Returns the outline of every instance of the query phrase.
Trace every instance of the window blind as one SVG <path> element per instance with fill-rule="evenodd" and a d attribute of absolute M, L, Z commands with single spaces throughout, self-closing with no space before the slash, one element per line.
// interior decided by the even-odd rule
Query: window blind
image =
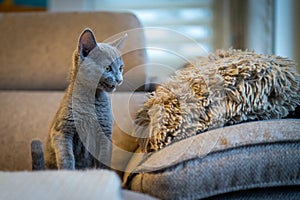
<path fill-rule="evenodd" d="M 158 1 L 140 0 L 95 0 L 95 6 L 96 10 L 121 11 L 129 11 L 135 13 L 145 28 L 145 35 L 148 48 L 147 51 L 150 63 L 160 63 L 160 66 L 152 66 L 149 72 L 151 79 L 156 80 L 163 79 L 175 70 L 181 67 L 186 62 L 185 55 L 194 56 L 202 55 L 213 50 L 213 38 L 214 34 L 213 29 L 213 13 L 212 9 L 213 5 L 213 0 L 162 0 Z M 170 53 L 174 51 L 178 53 L 176 54 Z M 156 27 L 154 28 L 148 28 L 149 27 Z"/>

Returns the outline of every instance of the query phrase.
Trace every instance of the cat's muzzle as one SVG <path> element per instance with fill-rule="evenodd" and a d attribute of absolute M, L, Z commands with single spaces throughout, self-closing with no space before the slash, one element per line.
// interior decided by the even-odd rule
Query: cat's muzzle
<path fill-rule="evenodd" d="M 98 88 L 101 89 L 102 89 L 107 92 L 114 92 L 116 88 L 116 84 L 112 84 L 105 82 L 100 82 Z"/>

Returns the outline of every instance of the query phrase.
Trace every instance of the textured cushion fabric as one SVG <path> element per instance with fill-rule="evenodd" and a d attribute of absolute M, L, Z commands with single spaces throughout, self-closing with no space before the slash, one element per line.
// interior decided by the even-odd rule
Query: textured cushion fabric
<path fill-rule="evenodd" d="M 260 188 L 245 190 L 218 195 L 208 198 L 205 199 L 207 200 L 218 200 L 222 199 L 223 200 L 286 200 L 298 200 L 299 198 L 299 186 L 288 186 L 284 187 L 280 187 L 264 188 Z"/>
<path fill-rule="evenodd" d="M 12 200 L 25 199 L 42 199 L 46 200 L 61 199 L 90 199 L 88 200 L 97 199 L 109 199 L 118 200 L 123 199 L 119 177 L 113 172 L 106 170 L 100 170 L 96 171 L 57 171 L 23 172 L 0 172 L 0 180 L 1 184 L 0 191 L 0 199 Z"/>
<path fill-rule="evenodd" d="M 0 170 L 10 171 L 21 170 L 31 170 L 31 166 L 30 143 L 33 138 L 38 138 L 45 142 L 51 122 L 59 106 L 61 99 L 63 98 L 64 92 L 18 91 L 0 91 L 0 104 L 1 108 L 0 117 L 0 135 L 1 139 L 0 146 Z M 118 147 L 113 154 L 113 167 L 119 170 L 122 170 L 131 156 L 130 152 L 134 152 L 134 151 L 138 145 L 137 140 L 129 135 L 132 133 L 132 124 L 131 119 L 143 100 L 144 94 L 141 92 L 132 93 L 128 92 L 114 92 L 111 97 L 115 121 L 113 129 L 113 141 L 116 147 Z M 120 152 L 126 152 L 121 155 Z"/>
<path fill-rule="evenodd" d="M 144 192 L 162 199 L 199 199 L 236 191 L 246 190 L 256 188 L 264 188 L 284 186 L 295 186 L 300 185 L 300 176 L 299 172 L 300 166 L 300 158 L 299 154 L 300 144 L 300 140 L 296 143 L 291 143 L 265 144 L 236 148 L 210 154 L 203 158 L 193 159 L 165 169 L 157 171 L 139 174 L 132 180 L 131 187 L 134 191 Z M 297 194 L 300 195 L 300 190 Z"/>
<path fill-rule="evenodd" d="M 105 199 L 116 200 L 120 199 L 129 200 L 139 200 L 137 199 L 151 200 L 156 199 L 148 195 L 143 194 L 121 189 L 121 183 L 119 177 L 114 172 L 106 170 L 71 171 L 66 171 L 62 170 L 60 171 L 17 172 L 0 172 L 0 199 L 13 200 L 17 200 L 21 199 L 28 200 L 48 200 L 59 199 L 63 200 L 68 199 L 77 200 L 87 199 L 91 200 L 96 199 Z"/>
<path fill-rule="evenodd" d="M 157 198 L 155 198 L 146 194 L 142 194 L 142 193 L 135 192 L 128 190 L 122 190 L 122 195 L 125 200 L 157 200 Z"/>
<path fill-rule="evenodd" d="M 0 117 L 0 135 L 1 139 L 0 152 L 1 150 L 0 159 L 0 170 L 31 170 L 31 166 L 30 143 L 33 138 L 38 138 L 42 140 L 45 140 L 52 120 L 58 108 L 60 102 L 63 96 L 63 92 L 38 92 L 18 91 L 20 92 L 12 91 L 0 91 L 0 104 L 1 108 Z"/>
<path fill-rule="evenodd" d="M 194 136 L 173 144 L 169 147 L 156 152 L 147 158 L 147 162 L 144 162 L 140 168 L 148 171 L 159 170 L 182 162 L 197 157 L 202 157 L 211 152 L 247 145 L 261 143 L 282 141 L 300 139 L 300 119 L 283 119 L 279 120 L 269 120 L 244 123 L 211 130 L 198 135 Z M 133 169 L 134 164 L 136 164 L 143 159 L 139 155 L 140 159 L 132 163 L 131 169 Z"/>
<path fill-rule="evenodd" d="M 152 154 L 139 165 L 128 178 L 127 183 L 132 190 L 139 191 L 164 199 L 199 199 L 239 191 L 257 188 L 263 188 L 300 185 L 300 130 L 300 119 L 285 119 L 244 123 L 219 129 L 212 130 L 204 133 L 181 141 L 169 146 L 162 150 Z"/>
<path fill-rule="evenodd" d="M 114 119 L 113 134 L 113 142 L 112 167 L 113 168 L 119 171 L 124 171 L 126 167 L 128 162 L 138 147 L 138 142 L 137 138 L 132 136 L 133 130 L 133 122 L 135 114 L 140 107 L 140 105 L 144 102 L 145 98 L 145 94 L 142 92 L 137 92 L 133 93 L 127 92 L 116 92 L 111 95 L 111 99 L 113 115 Z"/>
<path fill-rule="evenodd" d="M 91 28 L 94 32 L 96 37 L 99 42 L 106 40 L 112 41 L 116 37 L 123 35 L 125 31 L 142 27 L 136 16 L 130 13 L 98 12 L 92 12 L 76 13 L 71 12 L 69 13 L 26 13 L 0 14 L 0 42 L 2 46 L 0 50 L 0 61 L 1 65 L 0 72 L 0 89 L 37 90 L 62 90 L 66 88 L 67 80 L 72 63 L 72 59 L 73 51 L 77 48 L 78 38 L 83 29 L 87 27 Z M 146 79 L 146 75 L 145 68 L 136 67 L 142 65 L 146 62 L 146 55 L 144 49 L 140 49 L 145 44 L 143 30 L 139 31 L 129 32 L 128 36 L 121 53 L 123 56 L 125 66 L 124 69 L 124 83 L 118 90 L 133 90 L 145 83 Z"/>

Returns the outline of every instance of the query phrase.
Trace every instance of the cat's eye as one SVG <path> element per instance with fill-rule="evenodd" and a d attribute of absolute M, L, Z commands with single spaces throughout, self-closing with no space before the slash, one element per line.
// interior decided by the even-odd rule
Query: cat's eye
<path fill-rule="evenodd" d="M 119 70 L 122 71 L 123 70 L 123 66 L 120 66 Z"/>
<path fill-rule="evenodd" d="M 106 67 L 105 70 L 109 72 L 113 70 L 112 69 L 110 65 Z"/>

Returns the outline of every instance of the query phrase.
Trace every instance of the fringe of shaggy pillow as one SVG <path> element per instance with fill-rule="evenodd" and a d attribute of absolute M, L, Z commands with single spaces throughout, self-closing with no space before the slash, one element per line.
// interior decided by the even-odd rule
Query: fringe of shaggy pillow
<path fill-rule="evenodd" d="M 172 143 L 203 132 L 215 128 L 246 121 L 276 119 L 285 117 L 300 104 L 300 77 L 296 70 L 295 63 L 288 59 L 272 55 L 266 55 L 256 54 L 251 51 L 245 51 L 230 49 L 228 50 L 219 50 L 205 58 L 203 57 L 198 59 L 192 64 L 187 65 L 185 68 L 178 70 L 170 80 L 157 87 L 156 91 L 149 94 L 148 99 L 143 106 L 138 112 L 135 121 L 135 133 L 139 140 L 141 148 L 145 152 L 150 152 L 159 150 Z"/>

